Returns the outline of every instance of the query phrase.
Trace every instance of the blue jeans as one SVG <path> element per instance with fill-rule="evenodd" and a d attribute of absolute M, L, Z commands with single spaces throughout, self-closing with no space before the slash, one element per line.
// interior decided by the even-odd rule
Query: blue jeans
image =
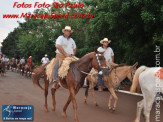
<path fill-rule="evenodd" d="M 58 74 L 59 64 L 59 60 L 57 58 L 53 72 L 53 81 L 57 81 Z"/>
<path fill-rule="evenodd" d="M 102 87 L 102 75 L 98 75 L 98 87 Z"/>

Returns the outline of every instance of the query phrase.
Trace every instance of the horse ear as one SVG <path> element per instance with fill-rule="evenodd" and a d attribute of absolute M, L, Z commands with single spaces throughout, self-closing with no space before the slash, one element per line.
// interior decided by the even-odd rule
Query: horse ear
<path fill-rule="evenodd" d="M 138 64 L 138 62 L 137 62 L 133 65 L 133 69 L 134 67 L 135 69 Z"/>
<path fill-rule="evenodd" d="M 97 53 L 97 47 L 94 47 L 94 52 Z"/>

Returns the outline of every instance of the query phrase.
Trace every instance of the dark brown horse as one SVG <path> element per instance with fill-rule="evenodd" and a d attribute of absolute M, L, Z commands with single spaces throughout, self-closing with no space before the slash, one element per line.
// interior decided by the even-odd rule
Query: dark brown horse
<path fill-rule="evenodd" d="M 35 63 L 33 63 L 29 66 L 26 64 L 24 68 L 24 72 L 26 77 L 30 77 L 31 78 L 33 70 L 35 69 L 33 68 L 37 68 L 36 67 Z"/>
<path fill-rule="evenodd" d="M 5 62 L 0 62 L 0 74 L 4 76 L 5 72 Z"/>
<path fill-rule="evenodd" d="M 75 120 L 77 122 L 79 122 L 77 114 L 77 105 L 76 101 L 75 96 L 78 92 L 81 87 L 83 86 L 85 77 L 88 75 L 86 73 L 88 73 L 89 73 L 92 68 L 92 67 L 98 70 L 98 71 L 102 70 L 102 67 L 106 67 L 106 64 L 105 59 L 103 55 L 100 55 L 103 53 L 101 53 L 96 50 L 94 51 L 96 52 L 92 52 L 83 56 L 80 60 L 72 62 L 70 65 L 70 67 L 69 71 L 67 75 L 64 79 L 61 79 L 59 78 L 58 82 L 53 84 L 53 86 L 51 90 L 53 102 L 52 109 L 53 110 L 55 111 L 56 106 L 55 95 L 56 89 L 57 89 L 61 86 L 67 89 L 68 89 L 70 94 L 66 103 L 64 107 L 63 106 L 63 111 L 62 116 L 66 117 L 66 111 L 69 104 L 72 100 L 73 110 L 74 108 Z M 33 83 L 45 90 L 45 111 L 48 111 L 47 103 L 47 99 L 49 82 L 47 79 L 46 72 L 45 74 L 44 68 L 46 65 L 46 64 L 34 70 L 33 81 Z M 45 88 L 42 88 L 42 87 L 39 83 L 40 75 L 44 74 Z M 60 84 L 62 85 L 59 85 Z"/>

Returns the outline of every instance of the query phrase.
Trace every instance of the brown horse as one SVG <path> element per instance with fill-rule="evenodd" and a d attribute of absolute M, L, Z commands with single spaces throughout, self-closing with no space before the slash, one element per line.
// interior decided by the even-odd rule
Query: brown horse
<path fill-rule="evenodd" d="M 33 70 L 35 69 L 33 68 L 37 68 L 36 67 L 35 63 L 33 63 L 29 66 L 26 64 L 24 68 L 24 72 L 26 77 L 30 77 L 31 78 Z"/>
<path fill-rule="evenodd" d="M 72 62 L 70 65 L 70 67 L 67 76 L 63 79 L 59 78 L 59 82 L 61 85 L 63 87 L 69 90 L 70 95 L 69 96 L 67 101 L 63 109 L 63 111 L 62 116 L 66 117 L 66 111 L 69 104 L 72 100 L 72 103 L 74 111 L 75 121 L 78 122 L 79 122 L 77 114 L 77 105 L 76 101 L 75 96 L 78 92 L 81 87 L 83 86 L 85 77 L 88 75 L 82 72 L 86 72 L 89 73 L 92 68 L 93 67 L 98 70 L 98 71 L 102 69 L 102 67 L 106 67 L 106 64 L 105 59 L 103 55 L 100 55 L 103 53 L 101 53 L 96 50 L 94 51 L 96 52 L 92 52 L 83 56 L 80 60 Z M 46 72 L 45 74 L 44 68 L 47 64 L 41 66 L 35 70 L 34 71 L 33 79 L 33 83 L 43 89 L 39 83 L 39 79 L 42 74 L 44 74 L 45 88 L 45 111 L 48 111 L 47 103 L 47 99 L 49 82 L 47 79 Z M 56 106 L 55 95 L 56 89 L 57 89 L 61 86 L 57 83 L 55 83 L 52 88 L 51 90 L 53 102 L 52 110 L 55 110 Z"/>
<path fill-rule="evenodd" d="M 0 72 L 1 76 L 4 76 L 5 72 L 6 74 L 5 67 L 5 62 L 0 62 Z"/>
<path fill-rule="evenodd" d="M 122 81 L 127 77 L 131 82 L 132 82 L 134 74 L 136 70 L 136 66 L 138 65 L 137 61 L 133 66 L 123 66 L 117 67 L 119 66 L 114 67 L 111 71 L 107 76 L 104 76 L 104 86 L 107 87 L 110 92 L 110 95 L 108 104 L 109 110 L 114 111 L 115 111 L 115 109 L 117 105 L 118 98 L 115 92 L 115 89 L 117 89 Z M 97 84 L 98 80 L 98 74 L 93 74 L 96 76 L 92 76 L 88 75 L 87 77 L 87 81 L 89 81 L 91 93 L 93 98 L 94 104 L 95 104 L 97 108 L 98 106 L 94 93 L 94 84 Z M 89 90 L 88 85 L 85 92 L 84 103 L 86 103 L 88 95 L 88 88 Z M 114 104 L 113 108 L 111 107 L 112 97 L 114 98 Z"/>

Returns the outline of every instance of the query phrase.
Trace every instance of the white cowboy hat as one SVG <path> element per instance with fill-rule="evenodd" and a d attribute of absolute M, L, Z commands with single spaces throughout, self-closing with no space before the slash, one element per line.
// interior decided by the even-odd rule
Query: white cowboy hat
<path fill-rule="evenodd" d="M 29 56 L 29 58 L 32 58 L 32 56 Z"/>
<path fill-rule="evenodd" d="M 70 26 L 65 26 L 64 30 L 63 28 L 62 30 L 63 34 L 65 30 L 70 30 L 72 34 L 73 31 L 72 31 Z"/>
<path fill-rule="evenodd" d="M 106 42 L 110 43 L 112 41 L 107 39 L 109 38 L 105 38 L 99 42 L 102 44 L 104 43 L 102 42 Z"/>
<path fill-rule="evenodd" d="M 45 54 L 45 57 L 47 57 L 47 54 Z"/>

